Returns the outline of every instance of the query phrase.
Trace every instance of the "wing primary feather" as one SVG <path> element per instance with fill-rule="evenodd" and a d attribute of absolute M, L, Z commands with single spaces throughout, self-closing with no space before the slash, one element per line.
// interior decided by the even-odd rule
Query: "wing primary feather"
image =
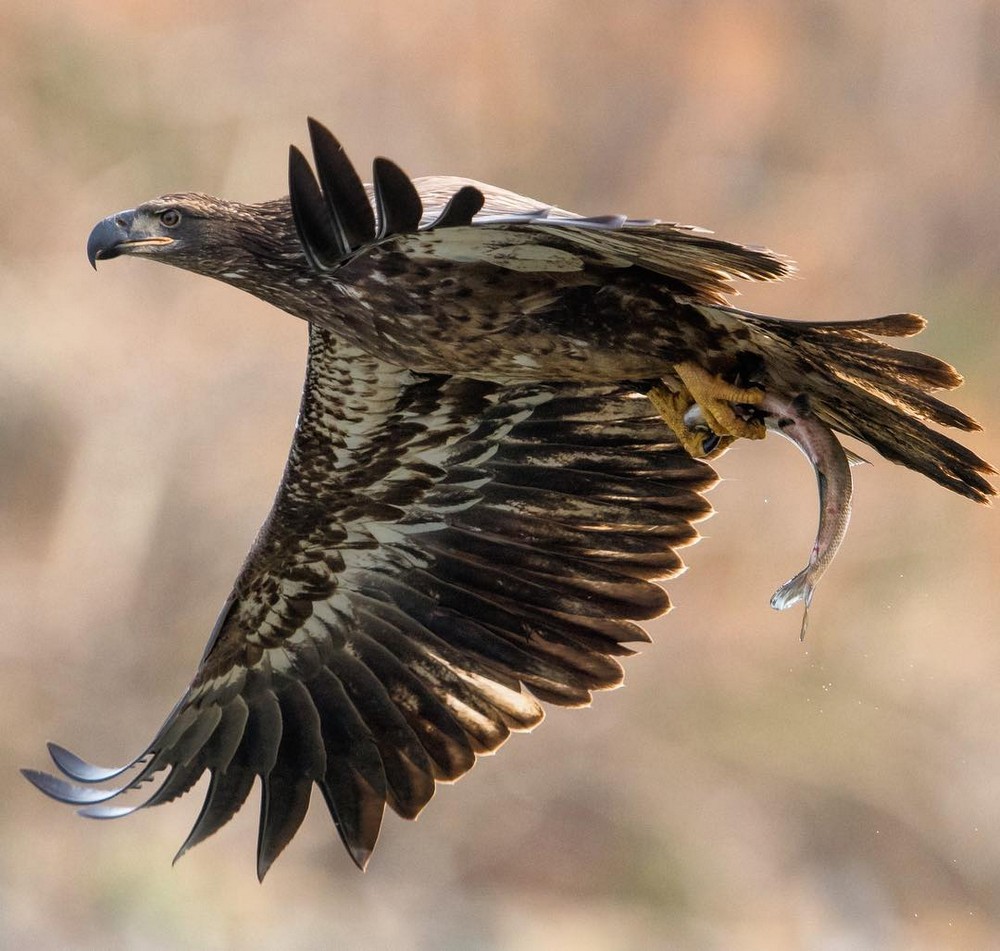
<path fill-rule="evenodd" d="M 400 167 L 390 160 L 379 156 L 373 163 L 373 185 L 379 222 L 377 240 L 382 240 L 391 235 L 417 231 L 423 211 L 422 202 L 416 189 L 409 177 Z"/>
<path fill-rule="evenodd" d="M 256 773 L 246 768 L 233 764 L 232 768 L 224 770 L 216 769 L 212 771 L 210 784 L 200 812 L 188 836 L 174 857 L 175 864 L 188 850 L 219 830 L 235 815 L 247 798 L 253 785 Z"/>
<path fill-rule="evenodd" d="M 371 794 L 370 790 L 360 788 L 361 784 L 356 775 L 342 775 L 332 779 L 323 779 L 318 785 L 323 795 L 335 827 L 342 842 L 355 865 L 360 871 L 364 872 L 376 845 L 384 813 L 385 799 Z M 344 792 L 350 786 L 350 792 Z"/>
<path fill-rule="evenodd" d="M 289 189 L 291 209 L 296 230 L 304 253 L 311 267 L 320 271 L 337 267 L 345 258 L 349 251 L 332 225 L 322 192 L 306 158 L 295 146 L 291 146 L 289 153 Z"/>
<path fill-rule="evenodd" d="M 319 715 L 327 762 L 326 776 L 318 783 L 337 830 L 353 861 L 363 870 L 374 849 L 381 826 L 387 794 L 386 778 L 382 760 L 370 731 L 348 696 L 342 683 L 326 668 L 305 683 Z"/>
<path fill-rule="evenodd" d="M 149 754 L 148 749 L 134 759 L 129 763 L 119 767 L 109 768 L 99 767 L 86 761 L 60 745 L 50 742 L 47 746 L 51 757 L 58 769 L 66 776 L 77 781 L 87 783 L 99 783 L 106 782 L 121 775 L 140 763 L 143 758 Z"/>
<path fill-rule="evenodd" d="M 375 238 L 375 216 L 362 182 L 340 143 L 327 128 L 310 117 L 308 123 L 316 170 L 330 216 L 333 230 L 336 234 L 346 256 Z"/>
<path fill-rule="evenodd" d="M 204 755 L 199 755 L 192 764 L 180 765 L 174 765 L 162 783 L 143 805 L 144 807 L 158 805 L 172 801 L 190 790 L 201 777 L 205 770 Z"/>
<path fill-rule="evenodd" d="M 261 777 L 262 790 L 257 852 L 257 878 L 262 881 L 274 861 L 295 835 L 307 812 L 312 784 L 324 776 L 326 768 L 326 757 L 321 736 L 319 715 L 309 693 L 300 681 L 288 680 L 277 693 L 282 723 L 282 735 L 276 760 L 271 770 Z"/>
<path fill-rule="evenodd" d="M 239 695 L 223 708 L 223 716 L 206 749 L 206 767 L 216 770 L 226 770 L 236 754 L 244 735 L 249 714 L 249 709 L 244 699 Z"/>
<path fill-rule="evenodd" d="M 31 769 L 21 769 L 22 775 L 38 789 L 53 799 L 73 805 L 80 805 L 101 803 L 113 798 L 129 788 L 130 784 L 110 790 L 105 790 L 76 786 L 64 780 L 42 771 Z"/>
<path fill-rule="evenodd" d="M 467 184 L 461 188 L 451 197 L 438 217 L 421 230 L 431 230 L 439 228 L 471 226 L 473 217 L 482 209 L 485 202 L 484 194 L 477 188 Z"/>
<path fill-rule="evenodd" d="M 81 808 L 77 810 L 77 815 L 85 818 L 105 821 L 125 817 L 149 805 L 148 800 L 132 806 L 112 806 L 94 805 Z"/>
<path fill-rule="evenodd" d="M 348 696 L 369 729 L 381 755 L 387 783 L 388 800 L 393 809 L 406 818 L 414 818 L 431 797 L 434 791 L 433 766 L 429 756 L 379 680 L 363 662 L 346 651 L 339 651 L 328 661 L 328 667 L 344 686 Z"/>
<path fill-rule="evenodd" d="M 211 704 L 200 711 L 197 718 L 188 729 L 169 750 L 169 763 L 183 766 L 194 760 L 214 733 L 222 717 L 222 709 L 216 704 Z"/>
<path fill-rule="evenodd" d="M 86 818 L 101 820 L 108 820 L 123 817 L 140 810 L 159 803 L 165 801 L 162 797 L 163 785 L 160 786 L 145 800 L 130 806 L 110 806 L 98 804 L 88 805 L 77 810 L 77 814 Z M 181 789 L 176 793 L 179 795 L 186 790 Z M 164 784 L 169 781 L 170 776 Z"/>
<path fill-rule="evenodd" d="M 240 752 L 245 754 L 247 767 L 259 775 L 267 775 L 272 769 L 277 758 L 282 732 L 281 710 L 273 691 L 268 687 L 261 691 L 253 699 L 248 698 L 248 717 Z"/>

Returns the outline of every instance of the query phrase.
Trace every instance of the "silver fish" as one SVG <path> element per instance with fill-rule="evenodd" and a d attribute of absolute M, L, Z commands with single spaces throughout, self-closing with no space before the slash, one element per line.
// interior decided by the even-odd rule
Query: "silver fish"
<path fill-rule="evenodd" d="M 803 600 L 805 608 L 800 636 L 804 640 L 808 622 L 808 611 L 816 585 L 833 560 L 846 534 L 850 516 L 853 482 L 850 470 L 853 465 L 867 464 L 867 460 L 842 446 L 831 429 L 812 413 L 807 394 L 790 397 L 766 391 L 760 404 L 745 407 L 748 412 L 762 412 L 767 428 L 787 438 L 797 446 L 813 465 L 819 489 L 820 517 L 817 535 L 807 566 L 775 591 L 769 604 L 777 610 L 784 610 Z M 712 432 L 699 405 L 695 402 L 685 414 L 684 423 L 693 429 L 706 431 L 704 447 L 707 458 L 732 441 L 730 437 L 719 437 Z"/>
<path fill-rule="evenodd" d="M 853 485 L 850 465 L 866 462 L 862 458 L 845 450 L 829 427 L 812 413 L 807 396 L 803 393 L 791 398 L 766 392 L 763 401 L 755 408 L 766 413 L 765 423 L 768 428 L 792 441 L 812 463 L 818 483 L 820 506 L 818 533 L 806 567 L 776 590 L 770 601 L 771 607 L 781 611 L 803 600 L 805 608 L 800 635 L 804 639 L 808 622 L 808 611 L 816 585 L 833 560 L 846 534 L 850 517 Z"/>

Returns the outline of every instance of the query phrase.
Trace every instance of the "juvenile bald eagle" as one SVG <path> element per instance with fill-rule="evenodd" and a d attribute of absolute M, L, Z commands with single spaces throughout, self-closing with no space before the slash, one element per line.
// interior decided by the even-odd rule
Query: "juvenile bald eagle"
<path fill-rule="evenodd" d="M 363 868 L 374 847 L 386 803 L 401 816 L 416 817 L 440 780 L 455 780 L 515 730 L 529 730 L 543 718 L 539 700 L 573 706 L 622 680 L 618 657 L 648 638 L 638 623 L 668 610 L 661 582 L 683 567 L 675 549 L 693 541 L 715 474 L 703 460 L 738 437 L 764 434 L 756 405 L 767 391 L 807 394 L 818 419 L 965 496 L 985 502 L 992 493 L 988 464 L 923 421 L 972 430 L 975 421 L 929 394 L 962 381 L 947 363 L 874 340 L 917 333 L 924 322 L 912 313 L 836 324 L 792 322 L 745 313 L 726 305 L 732 279 L 773 280 L 788 274 L 790 263 L 769 251 L 723 242 L 696 228 L 616 216 L 582 218 L 482 183 L 453 178 L 410 179 L 390 161 L 378 158 L 366 188 L 331 133 L 310 121 L 316 176 L 294 146 L 290 158 L 290 197 L 251 206 L 193 194 L 165 196 L 102 220 L 89 237 L 90 262 L 130 253 L 169 263 L 239 287 L 309 322 L 309 360 L 299 422 L 277 499 L 219 617 L 192 684 L 144 753 L 122 769 L 101 769 L 52 744 L 49 751 L 66 780 L 28 769 L 25 775 L 43 791 L 100 818 L 171 800 L 210 773 L 204 806 L 181 852 L 218 830 L 241 807 L 258 776 L 262 787 L 257 866 L 261 878 L 300 826 L 315 783 L 353 860 Z M 132 805 L 108 804 L 156 779 L 151 797 Z"/>

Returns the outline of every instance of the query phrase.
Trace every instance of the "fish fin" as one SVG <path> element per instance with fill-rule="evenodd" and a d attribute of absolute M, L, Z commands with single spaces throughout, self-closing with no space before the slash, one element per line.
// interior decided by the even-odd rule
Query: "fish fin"
<path fill-rule="evenodd" d="M 809 579 L 811 565 L 807 567 L 777 589 L 772 596 L 769 604 L 776 610 L 784 610 L 803 600 L 808 604 L 812 595 L 812 586 Z"/>
<path fill-rule="evenodd" d="M 804 604 L 802 623 L 800 630 L 800 641 L 804 641 L 808 625 L 809 609 L 813 597 L 814 587 L 810 582 L 810 566 L 808 566 L 791 579 L 779 587 L 772 596 L 770 603 L 775 610 L 785 610 L 802 600 Z"/>

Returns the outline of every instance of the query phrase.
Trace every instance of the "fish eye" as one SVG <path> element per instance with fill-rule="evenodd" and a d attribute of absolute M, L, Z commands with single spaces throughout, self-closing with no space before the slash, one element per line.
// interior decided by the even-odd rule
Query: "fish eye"
<path fill-rule="evenodd" d="M 169 208 L 159 213 L 159 219 L 164 226 L 170 228 L 176 227 L 181 222 L 181 214 L 176 208 Z"/>

